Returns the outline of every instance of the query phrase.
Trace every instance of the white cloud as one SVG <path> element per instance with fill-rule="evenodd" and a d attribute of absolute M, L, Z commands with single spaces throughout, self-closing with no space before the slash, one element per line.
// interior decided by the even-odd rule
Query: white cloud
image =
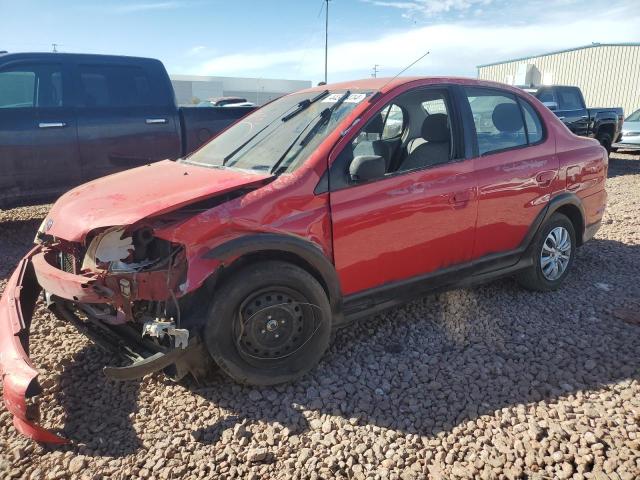
<path fill-rule="evenodd" d="M 186 51 L 186 55 L 189 56 L 197 56 L 202 54 L 207 50 L 207 46 L 198 45 L 200 46 L 195 46 Z"/>
<path fill-rule="evenodd" d="M 475 6 L 482 5 L 488 5 L 492 3 L 492 0 L 420 0 L 408 1 L 382 0 L 362 0 L 363 2 L 372 4 L 378 6 L 395 8 L 405 11 L 404 15 L 408 17 L 412 17 L 417 14 L 421 14 L 430 17 L 450 12 L 459 11 L 466 11 Z"/>
<path fill-rule="evenodd" d="M 594 17 L 588 10 L 579 18 L 561 15 L 551 22 L 548 18 L 540 18 L 521 25 L 476 23 L 470 22 L 438 24 L 389 33 L 366 41 L 352 41 L 329 45 L 329 81 L 368 76 L 374 64 L 382 64 L 382 75 L 392 76 L 428 50 L 432 53 L 410 70 L 406 74 L 476 76 L 475 65 L 554 50 L 590 44 L 594 41 L 604 42 L 621 42 L 640 41 L 640 11 L 629 9 L 624 12 L 613 9 Z M 320 80 L 323 76 L 324 52 L 322 47 L 307 50 L 299 48 L 267 52 L 259 51 L 234 53 L 213 58 L 194 69 L 192 73 L 211 75 L 239 75 Z"/>
<path fill-rule="evenodd" d="M 118 13 L 130 13 L 147 11 L 158 10 L 164 10 L 178 8 L 184 5 L 183 3 L 175 1 L 165 1 L 167 2 L 143 3 L 132 3 L 125 5 L 119 6 L 114 10 Z"/>

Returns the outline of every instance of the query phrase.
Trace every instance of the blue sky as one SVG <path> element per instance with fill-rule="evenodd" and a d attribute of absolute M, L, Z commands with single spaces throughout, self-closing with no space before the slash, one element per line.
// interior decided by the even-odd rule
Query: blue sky
<path fill-rule="evenodd" d="M 56 42 L 60 51 L 136 55 L 160 58 L 171 73 L 220 75 L 322 80 L 324 65 L 324 0 L 139 0 L 121 1 L 66 0 L 62 1 L 0 0 L 0 50 L 19 51 L 49 51 Z M 428 49 L 431 53 L 407 73 L 418 75 L 458 75 L 475 76 L 477 64 L 597 42 L 640 42 L 640 10 L 636 0 L 591 1 L 587 0 L 527 1 L 477 0 L 330 0 L 329 81 L 370 76 L 374 64 L 380 64 L 380 76 L 392 76 Z"/>

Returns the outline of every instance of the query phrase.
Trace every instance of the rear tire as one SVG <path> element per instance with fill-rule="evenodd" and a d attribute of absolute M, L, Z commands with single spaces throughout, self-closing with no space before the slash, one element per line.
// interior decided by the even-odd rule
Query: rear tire
<path fill-rule="evenodd" d="M 608 154 L 612 151 L 612 138 L 610 134 L 605 132 L 606 133 L 600 133 L 597 137 L 597 139 L 600 143 L 606 150 Z"/>
<path fill-rule="evenodd" d="M 237 271 L 216 290 L 209 309 L 204 335 L 206 346 L 213 359 L 225 373 L 239 383 L 264 386 L 288 382 L 300 377 L 316 365 L 328 347 L 331 330 L 331 309 L 326 293 L 318 281 L 306 271 L 290 263 L 279 261 L 261 261 L 244 267 Z"/>
<path fill-rule="evenodd" d="M 524 287 L 530 290 L 544 292 L 558 289 L 567 276 L 572 266 L 575 257 L 576 239 L 575 231 L 572 222 L 564 214 L 554 213 L 538 232 L 535 237 L 532 245 L 533 265 L 526 270 L 517 275 L 517 281 Z"/>

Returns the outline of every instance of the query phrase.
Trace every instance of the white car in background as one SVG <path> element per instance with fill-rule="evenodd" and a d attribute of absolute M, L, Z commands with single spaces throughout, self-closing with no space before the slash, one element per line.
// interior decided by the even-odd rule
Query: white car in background
<path fill-rule="evenodd" d="M 623 125 L 619 141 L 613 144 L 612 148 L 616 150 L 640 150 L 640 108 L 626 118 Z"/>

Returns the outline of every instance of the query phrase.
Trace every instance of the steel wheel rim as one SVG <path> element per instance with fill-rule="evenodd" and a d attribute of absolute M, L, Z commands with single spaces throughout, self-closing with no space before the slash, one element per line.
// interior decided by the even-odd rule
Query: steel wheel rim
<path fill-rule="evenodd" d="M 560 278 L 564 274 L 568 267 L 572 252 L 571 238 L 567 229 L 559 225 L 551 230 L 545 239 L 540 256 L 540 264 L 542 273 L 545 278 L 550 281 L 554 281 Z"/>
<path fill-rule="evenodd" d="M 270 361 L 282 359 L 296 352 L 305 343 L 309 328 L 309 319 L 313 323 L 313 312 L 310 319 L 306 318 L 310 312 L 304 307 L 306 299 L 299 292 L 283 287 L 277 287 L 263 290 L 252 295 L 245 300 L 240 307 L 236 324 L 235 333 L 237 340 L 236 346 L 242 355 L 256 361 Z"/>

